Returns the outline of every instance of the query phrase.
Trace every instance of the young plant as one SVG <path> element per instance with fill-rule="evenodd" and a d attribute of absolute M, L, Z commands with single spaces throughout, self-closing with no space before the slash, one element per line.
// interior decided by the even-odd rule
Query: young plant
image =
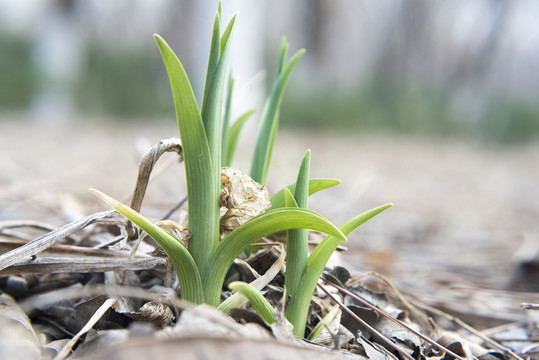
<path fill-rule="evenodd" d="M 285 284 L 286 293 L 291 297 L 284 314 L 294 326 L 294 333 L 298 336 L 303 336 L 310 302 L 315 287 L 329 258 L 341 242 L 346 240 L 346 235 L 363 223 L 391 206 L 387 204 L 366 212 L 337 228 L 321 215 L 307 209 L 307 197 L 313 193 L 341 182 L 334 179 L 309 179 L 310 151 L 307 151 L 302 161 L 296 182 L 271 196 L 271 209 L 251 219 L 220 239 L 220 212 L 221 164 L 229 165 L 235 148 L 240 130 L 252 111 L 245 113 L 233 125 L 229 124 L 233 81 L 229 79 L 229 84 L 223 124 L 221 123 L 225 83 L 224 79 L 231 38 L 236 22 L 235 15 L 221 34 L 221 8 L 219 4 L 213 27 L 212 39 L 201 109 L 199 107 L 188 77 L 180 61 L 170 47 L 158 34 L 154 36 L 164 61 L 170 81 L 183 151 L 187 186 L 189 231 L 191 235 L 187 247 L 172 235 L 127 206 L 96 190 L 91 190 L 153 238 L 167 253 L 177 273 L 183 300 L 197 304 L 203 303 L 218 306 L 226 274 L 233 262 L 249 245 L 262 237 L 279 231 L 288 230 Z M 264 108 L 251 168 L 251 178 L 261 184 L 265 182 L 278 125 L 280 105 L 290 73 L 304 52 L 300 50 L 287 61 L 286 57 L 288 45 L 283 39 L 276 78 Z M 230 286 L 246 296 L 267 322 L 274 321 L 272 307 L 255 288 L 247 284 L 234 283 Z M 308 229 L 324 232 L 328 235 L 309 256 L 307 245 Z"/>
<path fill-rule="evenodd" d="M 94 192 L 156 240 L 163 248 L 172 261 L 178 276 L 183 299 L 195 303 L 205 302 L 214 306 L 218 306 L 222 287 L 226 273 L 236 257 L 253 242 L 266 235 L 279 231 L 295 228 L 308 228 L 328 233 L 345 240 L 346 236 L 325 218 L 309 210 L 293 208 L 282 208 L 269 211 L 249 221 L 233 231 L 220 241 L 219 226 L 220 221 L 219 204 L 221 183 L 220 179 L 221 159 L 221 119 L 224 88 L 224 75 L 231 37 L 236 21 L 236 15 L 232 18 L 221 36 L 220 27 L 221 10 L 219 6 L 214 23 L 211 48 L 201 110 L 200 110 L 187 75 L 181 63 L 169 46 L 160 36 L 154 35 L 169 74 L 183 150 L 187 183 L 189 230 L 191 235 L 187 248 L 169 233 L 158 227 L 130 208 L 95 190 Z M 276 112 L 275 106 L 271 105 L 272 113 Z"/>
<path fill-rule="evenodd" d="M 287 246 L 288 252 L 286 260 L 285 287 L 290 300 L 285 310 L 285 315 L 294 328 L 294 335 L 303 337 L 304 335 L 310 302 L 318 281 L 329 259 L 343 240 L 330 235 L 320 242 L 308 257 L 305 265 L 303 265 L 303 254 L 298 255 L 299 252 L 307 251 L 307 238 L 299 238 L 288 230 Z M 386 204 L 360 214 L 347 222 L 339 228 L 347 236 L 359 226 L 392 206 L 392 204 Z M 308 170 L 307 163 L 310 155 L 308 151 L 302 162 L 298 176 L 298 183 L 292 188 L 306 187 L 302 177 Z M 288 207 L 298 208 L 298 203 L 288 188 L 284 188 L 282 192 L 283 204 Z M 253 297 L 248 288 L 236 286 L 237 290 L 248 298 Z M 292 278 L 297 276 L 300 271 L 299 280 Z M 295 272 L 290 272 L 291 267 Z"/>

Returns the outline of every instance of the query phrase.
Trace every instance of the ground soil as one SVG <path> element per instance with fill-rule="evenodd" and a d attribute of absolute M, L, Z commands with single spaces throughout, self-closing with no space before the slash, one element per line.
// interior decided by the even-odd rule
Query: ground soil
<path fill-rule="evenodd" d="M 434 302 L 465 295 L 454 286 L 478 287 L 501 290 L 514 289 L 520 278 L 515 276 L 522 261 L 536 256 L 539 244 L 539 196 L 537 192 L 539 181 L 539 143 L 507 146 L 483 145 L 476 141 L 391 135 L 341 134 L 283 130 L 278 135 L 267 183 L 270 193 L 294 181 L 299 164 L 306 148 L 312 150 L 311 177 L 332 177 L 341 179 L 343 184 L 310 197 L 310 206 L 338 224 L 363 211 L 390 201 L 396 205 L 350 236 L 349 251 L 341 257 L 350 269 L 359 271 L 376 270 L 404 289 L 417 289 Z M 68 125 L 51 125 L 34 123 L 21 118 L 3 119 L 0 126 L 0 220 L 23 219 L 41 220 L 59 226 L 85 215 L 107 208 L 87 191 L 91 186 L 127 203 L 136 179 L 138 160 L 141 154 L 163 138 L 178 137 L 173 118 L 165 123 L 136 121 L 119 123 L 100 119 L 78 120 Z M 142 212 L 158 218 L 186 195 L 183 177 L 183 165 L 171 164 L 151 185 Z M 245 134 L 238 151 L 236 166 L 247 172 L 254 140 Z M 522 282 L 519 290 L 537 290 L 532 282 Z M 509 306 L 517 312 L 520 299 L 513 299 Z M 175 162 L 172 155 L 161 162 Z M 486 307 L 486 313 L 500 310 Z"/>

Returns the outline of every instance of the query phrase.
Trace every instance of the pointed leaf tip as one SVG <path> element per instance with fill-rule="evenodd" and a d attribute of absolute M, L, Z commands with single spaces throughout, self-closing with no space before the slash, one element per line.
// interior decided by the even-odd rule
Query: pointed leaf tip
<path fill-rule="evenodd" d="M 114 199 L 102 192 L 96 189 L 90 188 L 89 191 L 100 198 L 112 207 L 116 209 L 117 209 L 120 204 L 121 206 L 121 203 L 120 203 Z"/>

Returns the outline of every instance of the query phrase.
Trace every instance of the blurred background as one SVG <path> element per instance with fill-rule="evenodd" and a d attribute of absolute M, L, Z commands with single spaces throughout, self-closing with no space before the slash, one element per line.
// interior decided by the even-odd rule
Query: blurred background
<path fill-rule="evenodd" d="M 539 4 L 533 0 L 513 2 L 501 0 L 434 2 L 400 1 L 284 1 L 259 2 L 228 0 L 223 2 L 223 17 L 226 22 L 238 10 L 240 14 L 231 62 L 238 89 L 248 87 L 265 72 L 265 80 L 248 91 L 257 93 L 240 103 L 240 111 L 260 103 L 273 73 L 281 37 L 286 35 L 292 50 L 306 48 L 307 52 L 294 74 L 283 107 L 282 125 L 286 127 L 311 127 L 406 132 L 479 137 L 483 140 L 509 142 L 536 139 L 539 132 L 539 29 L 536 25 Z M 0 110 L 4 112 L 25 112 L 40 121 L 67 121 L 75 114 L 105 115 L 121 118 L 158 118 L 168 116 L 173 110 L 166 75 L 152 35 L 158 32 L 175 48 L 191 76 L 195 89 L 200 93 L 205 70 L 212 19 L 218 1 L 198 1 L 194 0 L 116 1 L 112 4 L 103 1 L 33 0 L 24 2 L 0 1 Z"/>
<path fill-rule="evenodd" d="M 270 193 L 292 182 L 306 147 L 313 149 L 312 177 L 336 177 L 343 180 L 343 185 L 313 197 L 312 207 L 339 224 L 368 208 L 392 201 L 396 206 L 364 227 L 346 258 L 352 265 L 394 275 L 404 283 L 428 278 L 438 284 L 453 282 L 505 288 L 521 277 L 521 265 L 532 261 L 539 251 L 537 186 L 539 179 L 539 2 L 533 0 L 375 1 L 347 0 L 275 0 L 271 1 L 223 0 L 223 23 L 240 11 L 230 62 L 236 80 L 233 109 L 237 115 L 253 107 L 260 109 L 272 81 L 283 35 L 290 44 L 289 56 L 302 47 L 308 50 L 292 74 L 282 105 L 280 129 L 268 180 Z M 45 218 L 60 226 L 73 217 L 73 197 L 87 201 L 81 213 L 104 208 L 86 192 L 93 186 L 121 199 L 128 199 L 135 180 L 139 153 L 163 138 L 177 136 L 172 98 L 167 75 L 152 34 L 159 33 L 173 48 L 184 65 L 200 100 L 217 0 L 130 0 L 102 1 L 37 0 L 0 2 L 0 219 Z M 148 214 L 157 214 L 151 206 L 169 209 L 186 194 L 179 174 L 155 181 L 146 203 Z M 248 147 L 252 145 L 258 118 L 256 114 L 242 135 Z M 249 170 L 249 152 L 241 150 L 237 157 L 240 168 Z"/>

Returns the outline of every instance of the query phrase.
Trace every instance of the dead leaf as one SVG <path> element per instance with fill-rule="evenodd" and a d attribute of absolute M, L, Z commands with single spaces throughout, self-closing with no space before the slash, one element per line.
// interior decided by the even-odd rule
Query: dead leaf
<path fill-rule="evenodd" d="M 11 359 L 30 360 L 40 358 L 40 349 L 37 337 L 28 317 L 11 297 L 6 294 L 0 294 L 0 359 Z"/>
<path fill-rule="evenodd" d="M 12 297 L 6 294 L 0 294 L 0 317 L 12 320 L 18 323 L 23 326 L 32 337 L 37 340 L 37 337 L 31 324 L 30 320 L 20 307 Z"/>
<path fill-rule="evenodd" d="M 393 360 L 397 360 L 397 357 L 380 345 L 372 343 L 362 336 L 358 336 L 356 340 L 357 340 L 358 344 L 362 346 L 367 357 L 371 360 L 386 360 L 390 359 Z"/>
<path fill-rule="evenodd" d="M 55 358 L 55 360 L 63 360 L 68 356 L 72 349 L 80 338 L 82 336 L 86 333 L 96 325 L 110 308 L 111 308 L 116 301 L 114 298 L 105 300 L 99 308 L 95 312 L 84 326 L 71 340 L 66 343 L 62 349 Z"/>

